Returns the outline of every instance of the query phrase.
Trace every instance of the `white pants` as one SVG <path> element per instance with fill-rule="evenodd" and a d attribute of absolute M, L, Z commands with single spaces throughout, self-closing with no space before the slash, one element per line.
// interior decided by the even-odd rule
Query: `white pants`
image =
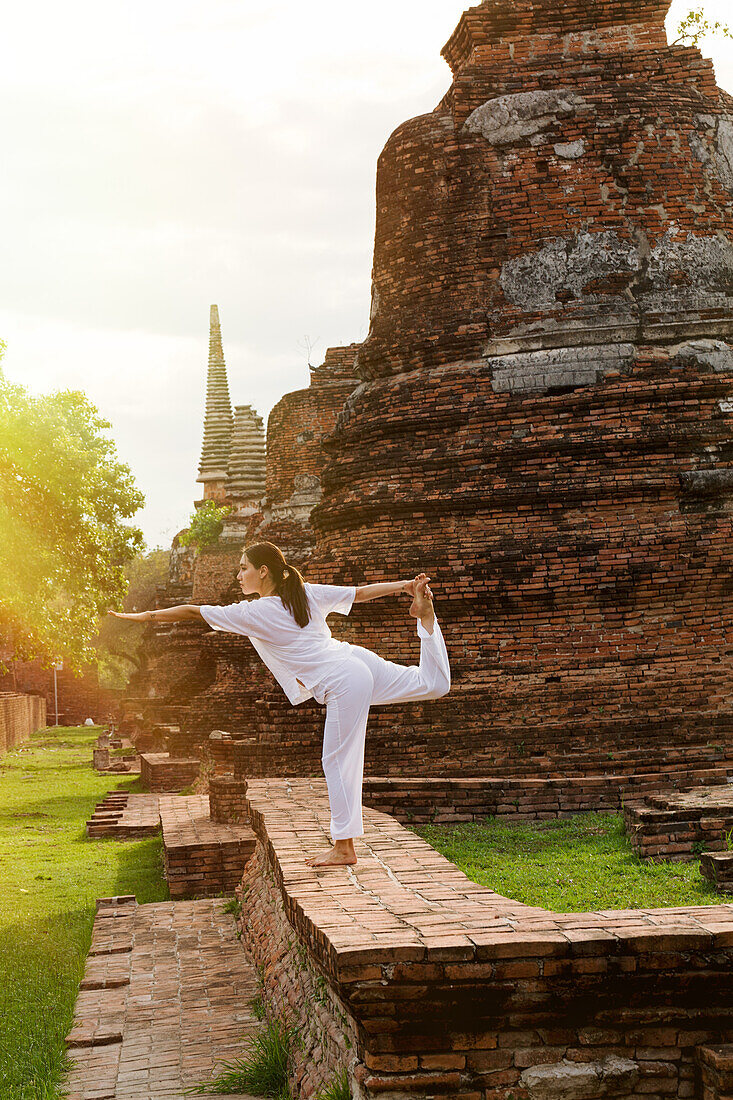
<path fill-rule="evenodd" d="M 418 620 L 417 628 L 420 639 L 419 666 L 404 666 L 386 660 L 368 649 L 346 643 L 345 658 L 313 689 L 314 697 L 327 706 L 322 758 L 331 811 L 330 834 L 334 841 L 363 835 L 362 794 L 365 736 L 370 706 L 440 698 L 450 690 L 450 666 L 443 636 L 436 618 L 431 635 Z"/>

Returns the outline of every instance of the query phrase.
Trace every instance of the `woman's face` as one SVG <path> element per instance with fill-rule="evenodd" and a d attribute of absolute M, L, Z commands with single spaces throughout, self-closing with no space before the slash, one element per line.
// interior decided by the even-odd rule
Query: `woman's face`
<path fill-rule="evenodd" d="M 243 553 L 240 563 L 237 579 L 244 594 L 260 593 L 261 589 L 262 579 L 259 571 L 247 558 Z"/>

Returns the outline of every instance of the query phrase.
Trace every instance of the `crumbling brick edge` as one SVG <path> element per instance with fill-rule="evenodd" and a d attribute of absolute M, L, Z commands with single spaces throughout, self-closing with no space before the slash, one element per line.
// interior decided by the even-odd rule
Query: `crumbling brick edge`
<path fill-rule="evenodd" d="M 304 1100 L 314 1096 L 328 1084 L 337 1071 L 347 1068 L 350 1081 L 358 1065 L 356 1028 L 343 1003 L 286 915 L 281 891 L 277 883 L 271 856 L 260 838 L 254 854 L 247 863 L 242 881 L 235 892 L 242 905 L 242 912 L 238 920 L 241 939 L 259 970 L 263 985 L 262 992 L 267 1018 L 297 1029 L 292 1046 L 294 1068 L 291 1083 L 293 1095 Z"/>

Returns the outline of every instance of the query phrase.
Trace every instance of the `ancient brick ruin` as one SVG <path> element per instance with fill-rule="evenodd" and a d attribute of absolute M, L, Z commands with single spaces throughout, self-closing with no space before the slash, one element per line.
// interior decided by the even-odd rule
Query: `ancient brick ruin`
<path fill-rule="evenodd" d="M 564 773 L 615 769 L 640 749 L 661 765 L 670 749 L 685 746 L 690 761 L 719 745 L 719 763 L 731 766 L 731 546 L 733 327 L 733 99 L 716 87 L 712 65 L 695 48 L 667 47 L 663 22 L 667 0 L 511 4 L 495 0 L 467 10 L 444 49 L 454 83 L 434 111 L 402 124 L 389 139 L 379 159 L 371 327 L 355 361 L 362 383 L 346 404 L 328 445 L 333 460 L 324 472 L 324 498 L 310 517 L 318 538 L 309 576 L 364 582 L 428 571 L 455 673 L 451 694 L 425 708 L 380 709 L 372 718 L 367 753 L 371 773 L 492 774 L 550 766 Z M 377 603 L 355 609 L 345 635 L 400 660 L 413 661 L 416 644 L 402 608 Z"/>
<path fill-rule="evenodd" d="M 365 344 L 341 350 L 342 391 L 329 387 L 327 417 L 305 463 L 303 418 L 314 424 L 317 387 L 284 396 L 267 425 L 267 507 L 251 521 L 246 537 L 271 537 L 315 580 L 349 584 L 407 576 L 422 568 L 431 575 L 455 678 L 450 696 L 423 706 L 375 709 L 370 719 L 365 768 L 369 775 L 576 776 L 655 774 L 664 787 L 673 756 L 677 783 L 725 777 L 733 768 L 729 701 L 731 589 L 727 577 L 730 541 L 733 248 L 733 100 L 716 86 L 712 66 L 695 48 L 667 47 L 662 2 L 485 3 L 465 12 L 444 50 L 454 82 L 435 110 L 398 127 L 379 158 L 371 325 Z M 239 776 L 319 774 L 322 720 L 315 706 L 290 707 L 245 640 L 219 636 L 203 646 L 216 677 L 182 722 L 190 746 L 218 726 L 235 734 L 229 764 Z M 404 603 L 381 601 L 356 607 L 336 628 L 338 634 L 407 664 L 418 648 Z M 221 600 L 239 597 L 220 574 L 217 578 Z M 200 584 L 199 600 L 215 600 L 216 584 Z"/>
<path fill-rule="evenodd" d="M 224 602 L 238 597 L 233 575 L 243 541 L 269 537 L 314 580 L 359 583 L 429 571 L 454 671 L 451 696 L 427 705 L 373 711 L 365 765 L 368 775 L 588 775 L 633 773 L 640 761 L 663 776 L 671 752 L 682 752 L 690 769 L 725 777 L 733 764 L 729 686 L 731 438 L 733 251 L 733 100 L 716 86 L 712 66 L 696 49 L 666 46 L 664 1 L 552 4 L 528 0 L 517 4 L 485 3 L 466 11 L 444 49 L 454 83 L 435 109 L 398 127 L 379 158 L 371 325 L 365 344 L 330 350 L 307 389 L 285 395 L 268 418 L 265 496 L 258 499 L 263 451 L 237 449 L 216 307 L 212 307 L 209 377 L 201 474 L 205 498 L 237 504 L 219 545 L 191 560 L 175 547 L 170 586 L 160 602 Z M 291 708 L 244 638 L 202 638 L 197 627 L 155 627 L 155 666 L 146 687 L 149 714 L 181 727 L 183 754 L 199 749 L 213 728 L 236 736 L 228 766 L 241 775 L 319 773 L 321 720 L 315 705 Z M 356 607 L 337 631 L 406 664 L 416 659 L 416 639 L 404 603 L 381 601 Z M 174 583 L 185 558 L 186 583 Z"/>
<path fill-rule="evenodd" d="M 177 550 L 173 566 L 194 603 L 235 599 L 233 553 L 255 538 L 271 538 L 314 581 L 359 584 L 429 572 L 454 672 L 451 693 L 430 703 L 373 710 L 366 738 L 365 837 L 357 842 L 358 867 L 313 874 L 302 857 L 327 840 L 328 808 L 319 768 L 323 712 L 313 703 L 291 707 L 246 640 L 189 627 L 156 628 L 157 658 L 146 687 L 150 715 L 177 725 L 181 754 L 211 752 L 210 813 L 217 823 L 250 821 L 257 847 L 245 870 L 241 935 L 264 975 L 268 1004 L 279 1016 L 294 1012 L 305 1036 L 295 1073 L 299 1096 L 315 1096 L 338 1066 L 347 1063 L 355 1097 L 447 1096 L 469 1100 L 670 1096 L 725 1100 L 732 1080 L 731 905 L 558 915 L 479 888 L 403 827 L 408 822 L 472 820 L 489 813 L 520 821 L 625 805 L 641 855 L 711 844 L 709 878 L 730 883 L 722 832 L 731 824 L 731 520 L 733 499 L 733 104 L 696 48 L 668 47 L 664 28 L 667 0 L 490 0 L 466 11 L 443 51 L 454 81 L 436 109 L 397 128 L 379 158 L 371 324 L 364 344 L 330 351 L 306 389 L 285 396 L 268 418 L 266 489 L 233 537 L 193 561 Z M 418 641 L 404 602 L 383 600 L 356 606 L 334 632 L 406 664 L 415 662 Z M 231 432 L 219 376 L 213 389 L 208 497 L 226 502 Z M 182 602 L 172 580 L 161 602 Z"/>

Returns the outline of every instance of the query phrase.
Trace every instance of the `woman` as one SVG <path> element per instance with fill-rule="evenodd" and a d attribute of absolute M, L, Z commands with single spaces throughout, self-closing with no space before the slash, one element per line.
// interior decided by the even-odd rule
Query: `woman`
<path fill-rule="evenodd" d="M 370 706 L 442 697 L 450 689 L 450 669 L 445 643 L 433 609 L 429 579 L 423 572 L 413 580 L 367 584 L 360 586 L 335 586 L 307 582 L 296 568 L 287 564 L 279 548 L 266 541 L 244 548 L 237 579 L 244 595 L 258 594 L 259 599 L 222 606 L 185 605 L 134 614 L 110 613 L 123 619 L 171 622 L 201 618 L 216 630 L 246 635 L 294 705 L 311 698 L 327 706 L 322 759 L 331 810 L 330 832 L 334 847 L 323 856 L 305 861 L 313 868 L 356 864 L 354 838 L 364 834 L 361 801 L 365 736 Z M 385 660 L 368 649 L 332 638 L 325 618 L 331 612 L 348 615 L 354 602 L 363 602 L 405 591 L 413 597 L 409 613 L 416 618 L 420 642 L 419 666 L 404 666 Z"/>

